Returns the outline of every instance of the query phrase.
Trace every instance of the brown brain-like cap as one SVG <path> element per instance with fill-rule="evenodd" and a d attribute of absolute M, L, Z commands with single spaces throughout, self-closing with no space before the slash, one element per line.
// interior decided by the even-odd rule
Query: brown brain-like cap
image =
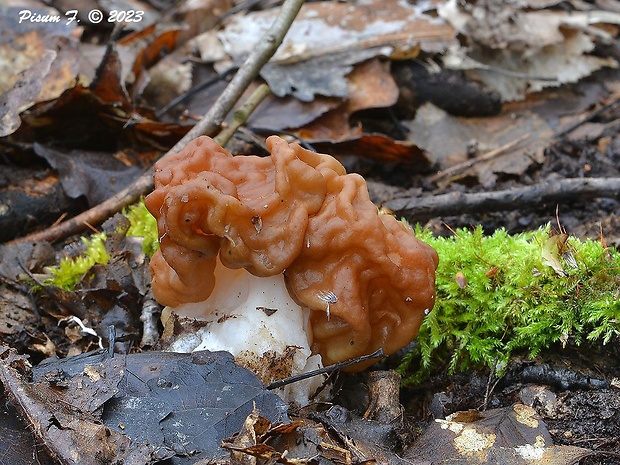
<path fill-rule="evenodd" d="M 423 318 L 434 306 L 435 272 L 439 259 L 434 249 L 417 239 L 411 229 L 391 216 L 380 214 L 369 198 L 366 183 L 361 176 L 350 174 L 344 176 L 332 176 L 328 183 L 328 193 L 321 210 L 310 219 L 306 234 L 306 246 L 293 264 L 285 272 L 287 285 L 294 296 L 313 311 L 310 318 L 314 340 L 313 350 L 322 354 L 325 365 L 370 353 L 381 347 L 388 355 L 408 344 L 417 333 Z"/>
<path fill-rule="evenodd" d="M 198 138 L 177 154 L 167 157 L 156 164 L 155 191 L 146 198 L 146 205 L 158 221 L 161 248 L 152 259 L 153 290 L 160 303 L 171 306 L 205 300 L 213 289 L 213 268 L 218 251 L 224 265 L 233 268 L 243 267 L 256 276 L 271 276 L 283 272 L 290 293 L 297 302 L 311 310 L 310 322 L 314 352 L 322 354 L 325 365 L 369 353 L 380 347 L 389 354 L 411 342 L 425 314 L 432 309 L 434 301 L 434 273 L 439 259 L 434 249 L 417 239 L 411 229 L 389 215 L 381 215 L 369 198 L 365 181 L 360 176 L 346 173 L 341 164 L 331 156 L 314 153 L 272 135 L 267 141 L 271 157 L 233 156 L 207 137 Z"/>

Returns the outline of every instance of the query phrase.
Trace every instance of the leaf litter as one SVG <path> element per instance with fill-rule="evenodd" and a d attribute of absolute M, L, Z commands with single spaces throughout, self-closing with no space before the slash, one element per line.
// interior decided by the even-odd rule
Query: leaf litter
<path fill-rule="evenodd" d="M 538 143 L 509 146 L 502 161 L 482 162 L 450 181 L 481 183 L 489 188 L 507 177 L 528 176 L 558 124 L 553 112 L 576 96 L 551 105 L 547 112 L 534 108 L 550 94 L 532 92 L 583 78 L 602 66 L 615 67 L 614 60 L 600 51 L 613 35 L 614 16 L 593 14 L 584 10 L 570 15 L 560 10 L 538 11 L 560 2 L 528 2 L 525 11 L 521 5 L 504 3 L 499 13 L 494 2 L 477 2 L 479 11 L 464 3 L 444 2 L 422 2 L 415 6 L 393 2 L 381 5 L 387 16 L 384 32 L 365 41 L 363 33 L 377 32 L 371 22 L 363 22 L 361 29 L 348 27 L 367 14 L 345 3 L 325 2 L 305 5 L 310 12 L 306 27 L 339 29 L 364 46 L 342 46 L 342 51 L 300 42 L 288 44 L 281 62 L 271 71 L 273 90 L 285 96 L 270 98 L 271 120 L 256 113 L 251 124 L 268 129 L 294 130 L 328 150 L 346 155 L 361 153 L 382 163 L 413 162 L 447 169 L 468 159 L 468 142 L 477 141 L 476 156 L 501 148 L 528 134 Z M 83 31 L 54 32 L 60 39 L 41 40 L 42 28 L 20 29 L 14 41 L 33 48 L 33 60 L 19 70 L 26 89 L 20 90 L 11 82 L 2 98 L 7 104 L 0 127 L 19 144 L 39 143 L 43 150 L 59 152 L 53 143 L 61 142 L 75 160 L 72 164 L 96 173 L 85 160 L 89 152 L 103 148 L 131 171 L 155 158 L 147 150 L 161 151 L 185 133 L 205 106 L 194 102 L 195 112 L 185 113 L 183 106 L 161 120 L 155 110 L 185 91 L 212 65 L 196 60 L 195 45 L 184 41 L 219 21 L 218 15 L 230 7 L 227 1 L 185 3 L 173 12 L 177 19 L 190 25 L 189 29 L 155 26 L 162 15 L 155 9 L 149 9 L 149 21 L 153 26 L 124 37 L 114 47 L 77 45 L 75 39 Z M 54 354 L 71 355 L 90 349 L 97 343 L 76 325 L 55 325 L 70 313 L 78 313 L 89 328 L 97 328 L 105 341 L 109 322 L 118 328 L 118 349 L 127 351 L 139 344 L 139 306 L 146 298 L 140 251 L 123 255 L 120 248 L 109 266 L 97 265 L 81 280 L 80 288 L 74 295 L 51 289 L 46 297 L 65 306 L 38 306 L 24 293 L 17 280 L 5 280 L 2 289 L 11 308 L 17 312 L 4 321 L 2 339 L 25 349 L 37 361 Z M 370 131 L 365 121 L 359 124 L 354 118 L 365 110 L 394 107 L 393 82 L 385 58 L 417 58 L 431 71 L 443 52 L 443 64 L 497 92 L 503 101 L 526 98 L 520 120 L 536 123 L 525 129 L 514 123 L 514 107 L 507 107 L 496 119 L 497 134 L 484 129 L 485 122 L 457 121 L 449 112 L 442 114 L 428 105 L 419 110 L 409 124 L 409 138 Z M 265 435 L 260 409 L 247 414 L 242 429 L 251 438 L 233 437 L 226 442 L 241 461 L 251 456 L 293 464 L 314 456 L 319 463 L 365 460 L 356 449 L 364 442 L 381 441 L 364 437 L 353 445 L 345 428 L 323 417 L 320 426 L 305 418 L 307 430 L 298 424 L 286 433 L 271 424 L 272 436 Z M 121 429 L 106 429 L 72 413 L 57 412 L 57 424 L 76 435 L 82 428 L 98 441 L 110 433 L 115 443 L 101 453 L 122 454 L 127 444 Z M 462 133 L 450 147 L 425 142 L 421 135 L 430 110 L 435 111 L 447 131 L 455 126 Z M 537 32 L 548 34 L 543 44 L 537 36 L 518 34 L 503 21 L 512 14 L 520 23 L 550 17 L 558 26 Z M 391 27 L 399 24 L 402 8 L 416 11 L 415 32 L 438 32 L 418 39 L 416 43 L 402 42 Z M 583 452 L 533 440 L 511 448 L 536 453 L 558 452 L 563 464 Z M 617 78 L 610 74 L 603 91 L 563 118 L 562 123 L 571 125 L 592 106 L 609 96 Z M 273 446 L 275 437 L 284 442 L 298 436 L 315 447 L 290 458 Z M 167 456 L 180 443 L 173 440 L 160 449 L 137 448 L 131 460 L 156 460 Z M 219 32 L 220 38 L 233 37 L 232 24 L 248 24 L 255 15 L 232 15 Z M 143 401 L 144 412 L 158 419 L 165 410 L 156 401 Z M 51 370 L 47 380 L 61 390 L 68 382 L 62 373 Z M 549 65 L 568 62 L 568 74 L 546 75 Z M 96 392 L 89 407 L 112 402 L 107 393 Z M 92 380 L 107 372 L 88 368 L 75 375 Z M 475 21 L 492 17 L 497 29 L 489 31 Z M 599 126 L 584 134 L 605 138 L 608 133 Z M 492 52 L 507 42 L 510 53 L 505 57 Z M 396 456 L 387 454 L 379 463 L 399 463 Z M 25 372 L 24 364 L 4 352 L 2 358 L 11 360 Z M 29 262 L 25 267 L 35 275 L 42 269 Z M 456 47 L 456 32 L 466 39 L 461 48 Z M 114 375 L 110 375 L 109 391 L 118 389 Z M 106 12 L 115 7 L 115 2 L 100 2 Z M 13 277 L 23 273 L 22 263 L 13 268 Z M 454 438 L 447 437 L 441 447 L 450 448 Z M 315 74 L 317 66 L 329 71 L 330 75 Z M 283 70 L 299 69 L 296 79 Z M 78 196 L 90 195 L 87 187 L 80 188 Z M 326 17 L 327 6 L 340 13 Z M 227 58 L 234 60 L 241 56 L 231 52 Z M 578 10 L 584 6 L 573 1 L 573 8 Z M 334 431 L 344 433 L 327 440 Z M 64 347 L 54 344 L 65 337 Z M 80 80 L 75 79 L 78 60 Z M 401 97 L 406 81 L 398 88 Z M 129 146 L 134 152 L 118 151 Z M 222 52 L 213 60 L 224 60 Z M 372 92 L 381 83 L 381 92 Z M 34 322 L 28 316 L 40 315 Z M 71 185 L 71 174 L 64 178 Z"/>

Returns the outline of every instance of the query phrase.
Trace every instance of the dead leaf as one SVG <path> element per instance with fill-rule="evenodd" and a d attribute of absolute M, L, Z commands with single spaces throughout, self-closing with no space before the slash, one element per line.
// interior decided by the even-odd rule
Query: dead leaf
<path fill-rule="evenodd" d="M 563 255 L 566 249 L 567 251 L 566 243 L 569 236 L 565 233 L 551 234 L 542 248 L 541 254 L 543 259 L 543 264 L 549 266 L 554 269 L 559 276 L 566 276 L 567 274 L 564 269 L 562 264 L 563 260 Z"/>
<path fill-rule="evenodd" d="M 154 24 L 134 32 L 118 41 L 117 50 L 122 63 L 120 81 L 127 89 L 132 99 L 136 100 L 146 89 L 150 81 L 148 69 L 161 59 L 162 55 L 170 53 L 176 48 L 182 29 L 179 25 Z"/>
<path fill-rule="evenodd" d="M 399 92 L 398 87 L 391 75 L 389 63 L 375 58 L 356 65 L 352 73 L 348 77 L 348 87 L 347 112 L 351 114 L 357 111 L 372 108 L 385 108 L 393 106 L 398 100 Z"/>
<path fill-rule="evenodd" d="M 185 53 L 167 55 L 148 70 L 150 79 L 143 93 L 143 97 L 151 107 L 158 108 L 163 107 L 169 103 L 175 98 L 187 91 L 191 87 L 192 81 L 192 63 L 186 60 Z"/>
<path fill-rule="evenodd" d="M 286 129 L 296 129 L 304 127 L 323 115 L 336 108 L 342 105 L 342 100 L 337 98 L 316 96 L 312 102 L 303 102 L 291 96 L 281 97 L 270 95 L 263 101 L 249 119 L 248 124 L 252 127 L 269 129 L 271 131 L 276 131 Z"/>
<path fill-rule="evenodd" d="M 359 157 L 365 157 L 373 160 L 385 162 L 394 162 L 407 163 L 411 164 L 412 172 L 419 172 L 429 167 L 428 160 L 420 148 L 411 142 L 395 140 L 382 134 L 366 134 L 362 133 L 358 135 L 350 135 L 349 138 L 339 142 L 314 142 L 313 145 L 318 150 L 335 155 L 349 155 Z"/>
<path fill-rule="evenodd" d="M 529 465 L 539 464 L 552 465 L 569 465 L 590 454 L 590 450 L 571 446 L 553 445 L 550 435 L 544 423 L 533 408 L 520 404 L 516 404 L 510 407 L 489 410 L 482 412 L 475 411 L 454 413 L 445 420 L 436 420 L 404 455 L 404 459 L 409 459 L 416 465 L 480 464 Z"/>
<path fill-rule="evenodd" d="M 389 65 L 376 59 L 372 59 L 355 66 L 353 70 L 348 77 L 348 98 L 313 120 L 308 121 L 303 127 L 286 124 L 285 129 L 296 129 L 295 133 L 305 140 L 313 143 L 317 141 L 323 142 L 342 143 L 341 148 L 347 150 L 351 148 L 343 145 L 354 145 L 353 152 L 358 151 L 360 156 L 369 155 L 373 158 L 381 160 L 404 160 L 411 159 L 410 143 L 397 148 L 398 143 L 391 144 L 387 141 L 394 142 L 390 138 L 377 134 L 362 134 L 359 127 L 351 127 L 349 120 L 353 113 L 364 109 L 389 107 L 395 104 L 398 98 L 398 88 L 389 71 Z M 313 102 L 305 102 L 298 105 L 303 107 L 316 108 L 316 101 L 322 101 L 326 98 L 316 97 Z M 386 147 L 390 146 L 391 150 L 379 151 L 382 141 Z M 262 117 L 259 107 L 256 119 L 260 121 Z M 360 137 L 371 144 L 367 146 L 360 141 Z M 277 106 L 270 111 L 277 111 Z M 284 122 L 282 115 L 279 122 Z M 338 102 L 332 98 L 330 102 Z M 419 154 L 420 150 L 414 149 Z M 302 114 L 307 114 L 305 110 Z"/>
<path fill-rule="evenodd" d="M 267 66 L 262 69 L 261 76 L 266 79 L 272 91 L 279 96 L 291 94 L 303 101 L 310 101 L 317 95 L 346 97 L 347 93 L 347 76 L 355 64 L 377 56 L 394 57 L 414 57 L 422 50 L 429 52 L 442 51 L 455 40 L 453 28 L 432 14 L 434 9 L 433 4 L 420 6 L 394 0 L 386 1 L 375 0 L 361 5 L 331 1 L 304 4 L 282 45 Z M 236 62 L 243 60 L 252 46 L 272 24 L 277 10 L 268 10 L 249 14 L 233 16 L 218 35 L 227 54 Z"/>
<path fill-rule="evenodd" d="M 57 390 L 45 380 L 40 384 L 27 382 L 27 378 L 30 374 L 30 366 L 12 350 L 2 346 L 0 350 L 2 360 L 0 364 L 0 382 L 4 387 L 7 398 L 17 406 L 20 414 L 38 440 L 43 441 L 54 456 L 67 463 L 70 461 L 87 465 L 94 465 L 109 460 L 117 454 L 126 454 L 130 442 L 127 438 L 97 421 L 88 410 L 70 397 L 62 399 L 63 389 Z M 107 385 L 112 385 L 121 379 L 109 377 Z M 115 363 L 123 362 L 121 358 L 117 358 Z M 93 392 L 104 393 L 101 391 L 89 390 Z M 96 405 L 96 401 L 90 405 Z"/>
<path fill-rule="evenodd" d="M 32 369 L 32 381 L 28 381 L 29 369 L 13 351 L 3 347 L 0 363 L 0 380 L 10 400 L 18 405 L 30 428 L 63 463 L 92 464 L 118 462 L 143 465 L 174 457 L 174 463 L 186 464 L 215 459 L 226 454 L 219 443 L 239 430 L 255 404 L 261 407 L 261 415 L 273 422 L 286 421 L 287 406 L 274 394 L 265 391 L 259 381 L 248 371 L 233 364 L 231 355 L 224 352 L 184 354 L 154 352 L 111 357 L 105 352 L 91 353 L 58 361 L 47 362 Z"/>
<path fill-rule="evenodd" d="M 0 390 L 0 449 L 2 452 L 2 459 L 3 463 L 14 465 L 56 465 L 56 463 L 44 449 L 39 447 L 29 429 L 23 426 L 18 413 L 15 408 L 5 397 L 3 390 Z"/>
<path fill-rule="evenodd" d="M 184 30 L 181 40 L 182 42 L 186 38 L 193 38 L 215 27 L 221 19 L 222 15 L 233 7 L 233 2 L 230 0 L 186 0 L 188 1 L 178 2 L 171 15 L 177 23 L 185 24 Z"/>
<path fill-rule="evenodd" d="M 576 82 L 595 71 L 604 67 L 617 67 L 618 63 L 611 57 L 603 57 L 592 55 L 596 42 L 611 43 L 616 39 L 601 28 L 591 27 L 600 24 L 620 24 L 620 14 L 609 11 L 589 11 L 541 10 L 528 11 L 521 6 L 491 0 L 475 3 L 460 2 L 449 0 L 438 8 L 439 14 L 467 38 L 467 46 L 451 47 L 444 59 L 447 68 L 467 70 L 471 78 L 481 80 L 489 87 L 499 92 L 505 102 L 523 99 L 526 94 L 539 91 L 546 87 Z"/>
<path fill-rule="evenodd" d="M 453 117 L 428 102 L 419 109 L 413 122 L 405 123 L 410 129 L 410 139 L 425 151 L 430 161 L 441 169 L 446 169 L 454 165 L 468 160 L 468 152 L 473 143 L 476 153 L 482 155 L 496 149 L 507 148 L 490 160 L 474 163 L 472 167 L 458 176 L 476 176 L 484 187 L 492 187 L 498 175 L 520 176 L 542 157 L 542 151 L 547 145 L 553 134 L 552 128 L 542 119 L 528 110 L 516 111 L 505 111 L 496 116 L 483 118 L 473 118 Z"/>
<path fill-rule="evenodd" d="M 151 4 L 137 0 L 97 0 L 97 7 L 103 11 L 106 18 L 109 18 L 112 10 L 128 12 L 131 11 L 140 11 L 142 12 L 140 21 L 124 21 L 122 22 L 124 29 L 131 31 L 140 30 L 144 29 L 149 26 L 156 23 L 161 20 L 161 13 L 156 10 Z M 85 10 L 78 10 L 78 12 Z"/>
<path fill-rule="evenodd" d="M 58 171 L 63 189 L 70 198 L 86 197 L 91 207 L 99 204 L 130 184 L 142 171 L 138 166 L 127 166 L 116 158 L 110 153 L 75 150 L 66 153 L 35 143 L 34 147 L 35 153 L 45 159 L 52 167 Z"/>
<path fill-rule="evenodd" d="M 65 90 L 75 85 L 79 64 L 79 56 L 76 42 L 72 39 L 65 37 L 52 37 L 43 35 L 37 31 L 32 31 L 4 44 L 0 44 L 0 69 L 7 68 L 5 76 L 9 77 L 0 78 L 0 138 L 14 133 L 18 129 L 21 123 L 20 114 L 36 103 L 54 99 L 61 95 Z"/>
<path fill-rule="evenodd" d="M 53 263 L 55 259 L 55 252 L 48 243 L 26 243 L 0 246 L 0 344 L 5 344 L 39 357 L 47 357 L 55 355 L 55 347 L 48 336 L 42 329 L 46 323 L 51 324 L 41 316 L 27 284 L 22 284 L 22 277 L 28 272 L 37 273 L 42 271 L 44 267 Z"/>
<path fill-rule="evenodd" d="M 63 93 L 59 98 L 49 102 L 38 103 L 21 116 L 29 132 L 25 128 L 20 136 L 41 141 L 50 139 L 63 141 L 64 145 L 85 149 L 112 150 L 117 149 L 117 140 L 120 134 L 153 144 L 160 144 L 167 147 L 172 145 L 190 129 L 174 123 L 159 123 L 151 110 L 134 106 L 128 87 L 121 77 L 127 70 L 122 54 L 118 52 L 116 45 L 108 48 L 93 80 L 88 87 L 79 84 Z M 169 35 L 166 40 L 173 40 L 175 31 L 168 31 Z M 141 56 L 140 60 L 146 60 L 147 56 Z"/>
<path fill-rule="evenodd" d="M 76 43 L 71 39 L 75 31 L 75 24 L 67 25 L 67 21 L 39 23 L 32 23 L 28 21 L 20 23 L 18 14 L 26 7 L 34 14 L 57 16 L 61 14 L 54 8 L 45 6 L 40 2 L 28 5 L 9 5 L 5 3 L 0 8 L 0 95 L 14 86 L 22 73 L 37 63 L 43 56 L 47 50 L 58 52 L 69 42 L 70 48 L 75 48 Z"/>

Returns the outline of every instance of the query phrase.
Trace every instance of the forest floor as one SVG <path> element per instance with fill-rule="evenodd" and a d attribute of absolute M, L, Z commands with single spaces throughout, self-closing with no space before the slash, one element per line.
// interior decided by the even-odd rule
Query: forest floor
<path fill-rule="evenodd" d="M 45 231 L 55 222 L 96 206 L 129 184 L 186 133 L 229 83 L 219 78 L 200 93 L 189 89 L 218 75 L 205 53 L 211 43 L 203 38 L 187 46 L 188 38 L 203 37 L 190 12 L 180 7 L 171 15 L 149 8 L 152 27 L 138 33 L 83 26 L 60 27 L 16 24 L 16 10 L 0 9 L 0 49 L 15 62 L 27 62 L 15 77 L 0 79 L 2 120 L 0 126 L 0 238 L 1 242 L 0 353 L 3 393 L 0 404 L 0 463 L 67 463 L 73 450 L 85 454 L 104 444 L 109 458 L 125 457 L 127 463 L 198 463 L 190 452 L 149 450 L 138 457 L 128 457 L 121 426 L 107 439 L 100 438 L 104 406 L 123 385 L 110 360 L 97 359 L 109 380 L 96 387 L 96 376 L 72 357 L 98 350 L 97 337 L 107 342 L 109 325 L 117 327 L 117 348 L 134 356 L 153 347 L 139 343 L 145 329 L 140 319 L 149 286 L 148 259 L 124 240 L 110 246 L 120 259 L 117 268 L 98 268 L 93 277 L 74 293 L 32 284 L 48 266 L 83 249 L 81 234 L 35 242 L 22 239 L 26 232 Z M 347 52 L 343 62 L 321 61 L 329 78 L 302 67 L 285 97 L 268 97 L 228 146 L 230 152 L 266 154 L 263 139 L 267 133 L 291 134 L 318 151 L 336 156 L 348 170 L 366 176 L 372 201 L 440 236 L 449 236 L 459 228 L 482 226 L 487 235 L 504 227 L 511 235 L 546 225 L 580 239 L 593 238 L 618 252 L 620 245 L 620 74 L 614 60 L 620 60 L 617 23 L 604 31 L 616 38 L 610 43 L 597 43 L 592 55 L 577 55 L 585 63 L 599 63 L 581 79 L 574 79 L 508 99 L 507 82 L 489 91 L 484 76 L 466 68 L 434 70 L 440 55 L 433 44 L 407 50 L 405 59 Z M 320 463 L 373 463 L 370 453 L 384 454 L 378 463 L 468 463 L 620 465 L 620 326 L 610 342 L 557 343 L 534 358 L 518 353 L 501 376 L 485 367 L 454 374 L 439 366 L 426 381 L 400 389 L 403 417 L 383 428 L 369 422 L 366 432 L 343 426 L 320 411 L 298 417 L 322 425 L 333 436 L 329 448 L 296 451 Z M 469 455 L 443 438 L 432 448 L 428 436 L 442 436 L 432 428 L 463 417 L 469 411 L 469 423 L 505 440 L 506 448 L 484 449 L 487 456 Z M 342 388 L 335 402 L 361 417 L 376 396 L 366 374 L 341 376 Z M 483 40 L 449 26 L 457 13 L 446 11 L 446 21 L 439 30 L 442 54 L 466 36 L 483 48 Z M 511 409 L 517 404 L 534 408 L 530 416 L 542 421 L 531 438 L 520 430 Z M 200 11 L 200 20 L 216 25 L 232 3 L 224 1 Z M 87 383 L 95 403 L 77 395 L 72 382 Z M 56 363 L 56 358 L 80 365 L 80 370 L 61 365 L 45 371 L 40 362 Z M 585 28 L 568 33 L 558 26 L 564 42 L 592 31 Z M 530 460 L 513 452 L 526 446 L 543 454 Z M 161 110 L 172 98 L 187 94 L 187 98 L 172 111 Z M 267 80 L 272 88 L 285 80 L 279 68 Z M 321 2 L 337 17 L 344 2 Z M 99 443 L 76 434 L 87 426 Z M 382 442 L 365 455 L 358 451 L 371 442 Z M 379 366 L 386 371 L 399 364 L 390 358 Z M 303 438 L 311 442 L 320 429 L 314 426 Z M 271 441 L 270 446 L 294 449 L 291 443 Z M 569 6 L 546 11 L 560 18 Z M 348 85 L 349 95 L 338 94 L 338 82 Z M 161 431 L 154 429 L 148 439 L 157 444 Z M 592 190 L 586 182 L 595 179 L 603 183 Z M 487 195 L 501 195 L 501 201 L 489 202 Z M 32 0 L 28 8 L 49 8 Z M 276 430 L 269 438 L 292 434 Z M 27 355 L 34 368 L 28 367 L 20 355 Z M 314 17 L 326 15 L 318 6 Z M 75 84 L 78 73 L 85 84 Z M 52 454 L 37 445 L 44 442 Z M 100 232 L 102 224 L 89 225 Z M 271 455 L 285 463 L 287 457 Z M 438 21 L 425 19 L 434 28 Z"/>

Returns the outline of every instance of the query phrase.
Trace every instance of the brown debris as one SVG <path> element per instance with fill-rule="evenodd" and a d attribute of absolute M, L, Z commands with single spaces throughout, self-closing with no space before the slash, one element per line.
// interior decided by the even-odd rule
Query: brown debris
<path fill-rule="evenodd" d="M 363 418 L 371 419 L 384 424 L 389 424 L 403 420 L 404 409 L 400 402 L 400 389 L 401 377 L 396 371 L 373 371 L 368 374 L 369 400 L 369 404 Z"/>

